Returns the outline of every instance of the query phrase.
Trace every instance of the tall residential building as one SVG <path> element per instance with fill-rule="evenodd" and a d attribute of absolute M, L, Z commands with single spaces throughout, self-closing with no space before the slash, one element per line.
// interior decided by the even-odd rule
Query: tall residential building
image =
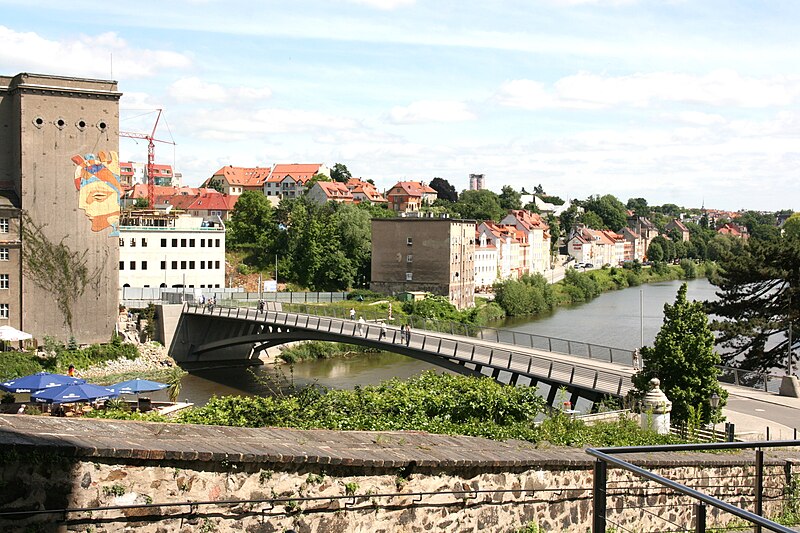
<path fill-rule="evenodd" d="M 461 220 L 422 217 L 413 218 L 372 219 L 372 235 L 381 237 L 372 239 L 371 290 L 387 294 L 396 294 L 409 291 L 422 291 L 447 297 L 452 304 L 459 308 L 474 306 L 474 264 L 476 225 L 475 220 Z"/>
<path fill-rule="evenodd" d="M 78 343 L 107 342 L 114 330 L 118 310 L 118 231 L 121 184 L 118 153 L 119 137 L 119 92 L 115 81 L 22 73 L 12 77 L 0 75 L 0 189 L 4 200 L 0 202 L 0 233 L 8 226 L 7 235 L 0 235 L 0 288 L 0 312 L 0 325 L 8 324 L 23 330 L 40 340 L 46 335 L 65 341 L 74 336 Z"/>
<path fill-rule="evenodd" d="M 120 228 L 119 279 L 120 287 L 163 287 L 220 288 L 225 286 L 225 228 L 220 222 L 214 223 L 204 221 L 203 217 L 160 211 L 132 211 L 123 213 Z"/>
<path fill-rule="evenodd" d="M 484 174 L 470 174 L 469 176 L 470 190 L 481 190 L 485 189 L 485 178 Z"/>

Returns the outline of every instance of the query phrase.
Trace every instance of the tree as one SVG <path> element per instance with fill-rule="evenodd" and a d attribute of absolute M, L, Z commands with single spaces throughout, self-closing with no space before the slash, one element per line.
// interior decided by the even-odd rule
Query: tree
<path fill-rule="evenodd" d="M 508 210 L 513 209 L 517 210 L 522 208 L 521 199 L 521 194 L 510 186 L 506 185 L 501 188 L 501 193 L 499 197 L 500 206 L 504 209 Z"/>
<path fill-rule="evenodd" d="M 627 208 L 613 195 L 608 194 L 603 196 L 593 196 L 588 198 L 584 205 L 585 210 L 596 213 L 603 220 L 603 227 L 595 229 L 610 229 L 614 231 L 619 231 L 626 225 L 627 219 Z"/>
<path fill-rule="evenodd" d="M 266 252 L 271 243 L 270 235 L 275 222 L 274 210 L 266 196 L 257 191 L 245 191 L 239 197 L 227 225 L 226 244 L 231 247 L 250 248 Z"/>
<path fill-rule="evenodd" d="M 771 371 L 775 368 L 786 368 L 787 355 L 789 351 L 788 334 L 790 322 L 794 330 L 791 348 L 793 352 L 800 343 L 798 323 L 800 316 L 800 238 L 785 237 L 777 241 L 754 241 L 747 245 L 723 254 L 720 260 L 720 273 L 714 282 L 719 288 L 717 301 L 709 302 L 709 312 L 721 318 L 712 322 L 712 327 L 719 332 L 718 343 L 726 349 L 724 360 L 726 364 L 752 370 Z"/>
<path fill-rule="evenodd" d="M 224 193 L 224 187 L 221 181 L 215 180 L 210 180 L 212 181 L 208 182 L 207 187 L 215 190 L 221 193 Z"/>
<path fill-rule="evenodd" d="M 333 181 L 345 183 L 352 178 L 352 176 L 346 165 L 340 163 L 336 163 L 331 170 L 330 174 Z"/>
<path fill-rule="evenodd" d="M 596 213 L 592 211 L 586 211 L 578 217 L 578 220 L 589 228 L 594 229 L 603 229 L 606 227 L 601 217 Z"/>
<path fill-rule="evenodd" d="M 334 180 L 326 175 L 322 174 L 314 174 L 305 184 L 305 192 L 310 191 L 314 184 L 318 182 L 330 182 Z"/>
<path fill-rule="evenodd" d="M 800 238 L 800 213 L 794 213 L 786 220 L 783 226 L 783 231 L 786 237 L 795 238 Z"/>
<path fill-rule="evenodd" d="M 646 255 L 648 260 L 656 262 L 663 261 L 664 259 L 664 252 L 663 248 L 660 243 L 653 240 L 648 247 Z"/>
<path fill-rule="evenodd" d="M 142 197 L 136 199 L 133 208 L 136 209 L 147 209 L 150 207 L 148 198 Z"/>
<path fill-rule="evenodd" d="M 635 215 L 639 216 L 648 217 L 650 214 L 651 210 L 646 199 L 642 198 L 629 198 L 626 204 L 627 209 L 633 211 Z"/>
<path fill-rule="evenodd" d="M 484 220 L 492 220 L 499 221 L 506 213 L 500 205 L 498 195 L 487 189 L 482 190 L 469 190 L 462 192 L 461 196 L 458 202 L 453 206 L 453 210 L 457 212 L 461 218 L 467 219 Z"/>
<path fill-rule="evenodd" d="M 439 177 L 434 177 L 429 184 L 430 187 L 437 191 L 437 199 L 445 200 L 450 202 L 454 202 L 458 201 L 458 194 L 454 186 L 453 186 L 446 180 Z"/>
<path fill-rule="evenodd" d="M 649 390 L 649 380 L 657 377 L 661 382 L 661 388 L 672 403 L 672 418 L 680 422 L 688 422 L 693 412 L 699 411 L 701 421 L 706 423 L 712 420 L 710 408 L 704 407 L 715 392 L 721 399 L 721 405 L 725 404 L 727 393 L 720 385 L 717 379 L 717 367 L 721 362 L 720 356 L 714 350 L 714 338 L 702 302 L 686 300 L 687 285 L 684 283 L 679 290 L 674 305 L 664 304 L 664 322 L 652 346 L 641 347 L 643 369 L 633 376 L 633 382 L 640 395 Z"/>

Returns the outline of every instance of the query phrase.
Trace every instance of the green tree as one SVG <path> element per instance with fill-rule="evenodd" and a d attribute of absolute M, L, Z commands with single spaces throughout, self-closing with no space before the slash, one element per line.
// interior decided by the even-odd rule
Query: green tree
<path fill-rule="evenodd" d="M 352 176 L 346 165 L 339 163 L 335 163 L 331 169 L 331 178 L 333 181 L 345 183 L 352 178 Z"/>
<path fill-rule="evenodd" d="M 499 198 L 500 205 L 503 209 L 508 210 L 514 209 L 517 210 L 522 208 L 521 199 L 521 194 L 512 187 L 507 185 L 506 185 L 501 188 L 501 192 Z"/>
<path fill-rule="evenodd" d="M 322 174 L 316 174 L 310 178 L 305 184 L 304 188 L 306 192 L 310 190 L 316 182 L 330 182 L 334 180 L 326 175 Z"/>
<path fill-rule="evenodd" d="M 261 192 L 253 191 L 245 191 L 239 197 L 231 215 L 231 220 L 227 223 L 226 245 L 235 248 L 248 248 L 266 252 L 272 243 L 270 237 L 275 221 L 274 210 L 268 199 Z"/>
<path fill-rule="evenodd" d="M 627 209 L 633 211 L 635 215 L 645 217 L 649 217 L 651 210 L 646 199 L 642 198 L 629 198 L 626 204 Z"/>
<path fill-rule="evenodd" d="M 578 216 L 578 221 L 584 224 L 591 229 L 606 229 L 606 225 L 598 214 L 592 211 L 587 211 L 582 214 Z"/>
<path fill-rule="evenodd" d="M 588 198 L 584 204 L 584 209 L 595 213 L 603 220 L 603 227 L 598 229 L 610 229 L 614 231 L 619 231 L 626 225 L 627 219 L 627 208 L 613 195 L 608 194 L 601 196 L 593 196 Z"/>
<path fill-rule="evenodd" d="M 136 199 L 134 204 L 133 207 L 135 209 L 147 209 L 150 207 L 148 198 L 142 197 Z"/>
<path fill-rule="evenodd" d="M 207 187 L 215 190 L 221 193 L 224 193 L 224 187 L 222 182 L 217 180 L 212 180 L 207 183 Z"/>
<path fill-rule="evenodd" d="M 777 241 L 754 241 L 747 245 L 723 254 L 720 260 L 720 271 L 714 282 L 719 288 L 717 301 L 709 302 L 709 311 L 720 319 L 713 322 L 713 328 L 719 332 L 718 343 L 726 348 L 724 359 L 727 364 L 760 371 L 770 371 L 774 368 L 786 368 L 789 323 L 793 325 L 792 353 L 800 344 L 798 321 L 800 317 L 800 238 L 785 237 Z"/>
<path fill-rule="evenodd" d="M 485 220 L 492 220 L 499 221 L 506 213 L 500 205 L 498 195 L 488 189 L 482 190 L 467 190 L 462 193 L 458 202 L 453 206 L 453 210 L 462 218 L 466 219 Z"/>
<path fill-rule="evenodd" d="M 438 177 L 434 177 L 429 184 L 430 187 L 437 191 L 437 199 L 449 202 L 458 202 L 458 194 L 454 186 L 453 186 L 445 179 Z"/>
<path fill-rule="evenodd" d="M 721 364 L 720 356 L 714 350 L 714 338 L 702 302 L 686 300 L 687 285 L 683 284 L 679 290 L 674 305 L 664 304 L 664 322 L 652 346 L 641 347 L 643 370 L 634 375 L 633 383 L 641 395 L 649 389 L 649 380 L 657 377 L 661 382 L 661 388 L 672 403 L 672 418 L 680 423 L 688 421 L 693 411 L 699 412 L 702 422 L 709 422 L 712 416 L 707 401 L 715 392 L 721 399 L 721 405 L 725 404 L 727 393 L 720 385 L 717 379 L 717 366 Z"/>
<path fill-rule="evenodd" d="M 664 252 L 663 248 L 660 243 L 654 240 L 648 247 L 647 252 L 647 259 L 651 261 L 658 262 L 664 260 Z"/>
<path fill-rule="evenodd" d="M 786 220 L 783 226 L 783 232 L 786 237 L 796 238 L 800 238 L 800 213 L 794 213 Z"/>

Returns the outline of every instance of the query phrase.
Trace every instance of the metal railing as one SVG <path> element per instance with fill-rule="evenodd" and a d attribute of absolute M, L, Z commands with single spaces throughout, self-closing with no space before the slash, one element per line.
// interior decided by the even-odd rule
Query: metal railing
<path fill-rule="evenodd" d="M 609 526 L 618 531 L 648 531 L 645 522 L 660 522 L 652 531 L 692 531 L 703 533 L 710 529 L 709 521 L 717 522 L 713 529 L 719 531 L 727 515 L 731 515 L 754 527 L 754 531 L 759 532 L 763 529 L 784 533 L 792 533 L 796 531 L 763 516 L 765 499 L 764 448 L 783 448 L 800 446 L 800 440 L 787 441 L 757 442 L 744 443 L 738 442 L 609 448 L 588 448 L 587 453 L 597 458 L 594 467 L 592 533 L 606 533 Z M 728 483 L 717 484 L 705 476 L 695 481 L 705 492 L 667 478 L 630 462 L 635 454 L 652 454 L 656 452 L 693 452 L 755 449 L 755 466 L 753 475 L 728 476 L 724 478 Z M 792 489 L 797 473 L 792 471 L 792 462 L 786 461 L 784 498 L 780 502 L 797 514 L 800 503 Z M 610 513 L 630 511 L 631 507 L 639 509 L 639 520 L 634 525 L 622 518 L 616 521 L 609 517 Z M 609 487 L 608 472 L 610 468 L 622 469 L 633 474 Z M 680 523 L 680 507 L 692 505 L 689 523 Z M 751 504 L 752 512 L 724 500 L 724 497 Z M 629 479 L 643 478 L 648 481 L 642 484 Z M 616 458 L 615 454 L 626 454 L 626 459 Z M 677 503 L 682 499 L 688 499 L 688 504 Z M 770 501 L 775 502 L 778 498 L 773 495 Z"/>
<path fill-rule="evenodd" d="M 412 325 L 410 335 L 404 336 L 400 329 L 393 325 L 384 326 L 373 322 L 360 322 L 342 318 L 268 310 L 262 312 L 249 308 L 217 306 L 213 308 L 187 303 L 183 312 L 262 322 L 270 324 L 325 332 L 343 336 L 360 337 L 390 346 L 398 344 L 438 356 L 446 360 L 455 361 L 462 365 L 467 364 L 524 375 L 532 378 L 618 397 L 624 397 L 632 386 L 629 376 L 536 355 L 474 343 L 455 337 L 435 336 L 431 332 L 419 333 Z"/>

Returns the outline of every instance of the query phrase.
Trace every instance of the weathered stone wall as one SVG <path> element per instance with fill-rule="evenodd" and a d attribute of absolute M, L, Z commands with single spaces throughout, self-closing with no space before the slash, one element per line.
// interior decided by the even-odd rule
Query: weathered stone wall
<path fill-rule="evenodd" d="M 458 532 L 471 531 L 510 532 L 533 521 L 547 531 L 587 532 L 592 518 L 592 460 L 582 449 L 538 449 L 526 443 L 499 443 L 466 437 L 450 437 L 411 432 L 348 432 L 229 428 L 87 420 L 70 420 L 25 416 L 0 416 L 0 530 L 22 530 L 34 526 L 72 531 L 117 531 L 127 528 L 145 532 L 180 531 L 216 531 L 281 532 L 290 528 L 300 532 Z M 660 531 L 693 528 L 692 502 L 622 471 L 610 469 L 608 487 L 608 526 L 631 531 Z M 752 451 L 732 454 L 652 454 L 637 462 L 663 475 L 752 510 L 754 471 Z M 787 461 L 797 461 L 796 455 L 768 457 L 765 478 L 766 513 L 773 516 L 780 512 L 787 479 Z M 10 518 L 4 512 L 65 508 L 94 510 Z M 732 516 L 716 517 L 710 512 L 708 526 L 722 526 L 734 520 Z M 145 507 L 166 502 L 173 506 Z M 125 508 L 97 510 L 111 505 Z"/>

